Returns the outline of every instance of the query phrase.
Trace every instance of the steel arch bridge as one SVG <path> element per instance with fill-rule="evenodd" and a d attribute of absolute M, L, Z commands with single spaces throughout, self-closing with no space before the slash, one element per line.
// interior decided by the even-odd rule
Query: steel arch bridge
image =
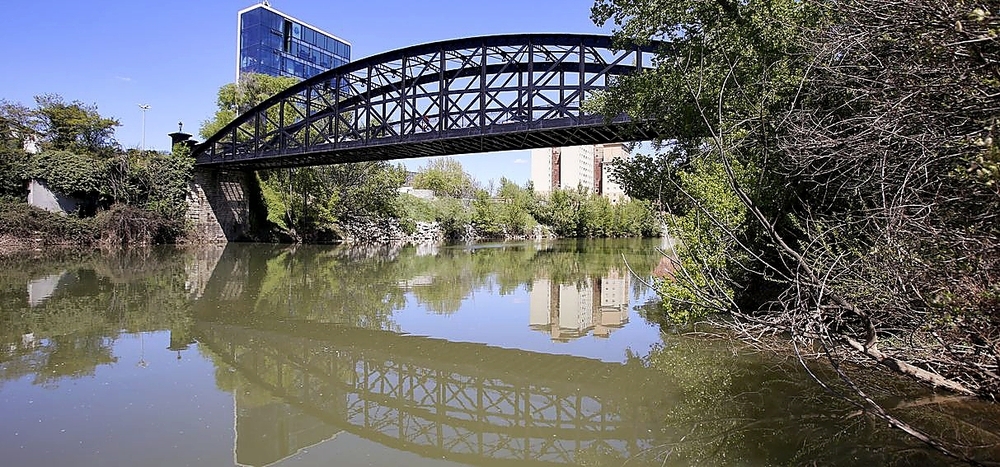
<path fill-rule="evenodd" d="M 651 67 L 659 42 L 618 49 L 609 36 L 573 34 L 525 34 L 463 38 L 407 47 L 358 60 L 305 80 L 253 107 L 193 150 L 198 166 L 238 169 L 276 168 L 483 152 L 654 139 L 659 133 L 654 121 L 631 121 L 625 114 L 611 119 L 586 113 L 581 104 L 595 91 L 603 90 L 618 77 Z"/>

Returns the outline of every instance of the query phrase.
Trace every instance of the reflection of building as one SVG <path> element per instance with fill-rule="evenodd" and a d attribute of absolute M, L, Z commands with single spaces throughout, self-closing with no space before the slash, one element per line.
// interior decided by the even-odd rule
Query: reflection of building
<path fill-rule="evenodd" d="M 530 295 L 530 325 L 532 329 L 549 333 L 553 340 L 566 341 L 592 333 L 597 337 L 608 337 L 614 330 L 623 326 L 628 322 L 628 301 L 630 286 L 629 274 L 613 270 L 605 276 L 598 278 L 588 278 L 577 284 L 562 284 L 553 282 L 547 279 L 535 279 Z"/>
<path fill-rule="evenodd" d="M 275 76 L 290 76 L 306 79 L 322 72 L 349 62 L 351 45 L 347 42 L 320 29 L 271 8 L 266 0 L 261 3 L 238 12 L 237 49 L 237 80 L 242 73 L 257 73 Z"/>
<path fill-rule="evenodd" d="M 616 159 L 630 156 L 622 143 L 614 144 L 580 146 L 536 149 L 531 151 L 531 179 L 537 193 L 547 193 L 559 189 L 573 189 L 580 187 L 607 197 L 613 202 L 617 202 L 625 196 L 619 185 L 610 180 L 608 173 L 610 164 Z"/>

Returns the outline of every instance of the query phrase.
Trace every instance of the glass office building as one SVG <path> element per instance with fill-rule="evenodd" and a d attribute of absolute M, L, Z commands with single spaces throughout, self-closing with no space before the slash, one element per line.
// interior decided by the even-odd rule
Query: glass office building
<path fill-rule="evenodd" d="M 324 31 L 273 9 L 266 1 L 238 12 L 237 55 L 237 80 L 242 73 L 258 73 L 276 76 L 290 76 L 306 79 L 327 70 L 349 62 L 351 44 Z"/>

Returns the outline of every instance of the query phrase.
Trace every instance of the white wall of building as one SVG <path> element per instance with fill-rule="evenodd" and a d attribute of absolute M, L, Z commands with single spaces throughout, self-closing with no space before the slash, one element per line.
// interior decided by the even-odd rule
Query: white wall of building
<path fill-rule="evenodd" d="M 551 174 L 552 152 L 552 148 L 531 149 L 531 179 L 536 193 L 550 193 L 552 184 Z"/>
<path fill-rule="evenodd" d="M 627 198 L 621 186 L 610 178 L 611 163 L 618 159 L 630 157 L 630 153 L 625 150 L 624 145 L 620 144 L 611 144 L 603 145 L 603 160 L 602 179 L 601 183 L 603 195 L 613 203 L 617 203 Z"/>
<path fill-rule="evenodd" d="M 562 148 L 561 181 L 561 188 L 575 189 L 579 186 L 590 190 L 594 190 L 594 145 L 587 146 L 577 146 Z"/>
<path fill-rule="evenodd" d="M 595 154 L 599 151 L 603 154 L 603 158 L 600 183 L 603 195 L 608 198 L 614 203 L 627 199 L 620 185 L 611 180 L 609 172 L 611 162 L 618 159 L 629 157 L 630 153 L 626 151 L 623 144 L 617 143 L 597 146 L 592 145 L 552 148 L 532 149 L 531 154 L 531 180 L 537 193 L 545 194 L 551 192 L 553 187 L 552 170 L 553 159 L 552 154 L 555 149 L 561 152 L 560 179 L 555 185 L 560 188 L 576 189 L 579 185 L 589 190 L 596 190 L 594 175 Z"/>
<path fill-rule="evenodd" d="M 75 212 L 79 206 L 79 201 L 71 197 L 62 195 L 50 190 L 43 180 L 32 179 L 29 184 L 28 196 L 27 201 L 29 205 L 55 213 L 64 214 Z"/>
<path fill-rule="evenodd" d="M 595 147 L 592 145 L 557 148 L 561 152 L 560 163 L 560 179 L 554 186 L 561 188 L 576 189 L 579 185 L 590 190 L 594 190 L 594 159 Z M 537 193 L 548 193 L 552 191 L 553 183 L 552 176 L 553 148 L 544 148 L 531 150 L 531 179 Z"/>

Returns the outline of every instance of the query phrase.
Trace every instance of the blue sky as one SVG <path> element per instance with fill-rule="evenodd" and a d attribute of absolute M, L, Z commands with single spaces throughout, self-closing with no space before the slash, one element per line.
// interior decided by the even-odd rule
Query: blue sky
<path fill-rule="evenodd" d="M 191 134 L 214 113 L 217 88 L 235 79 L 236 12 L 258 2 L 254 0 L 111 0 L 96 2 L 72 0 L 20 0 L 4 2 L 4 27 L 0 29 L 0 44 L 4 44 L 4 71 L 0 73 L 0 98 L 33 106 L 33 96 L 44 93 L 59 93 L 66 99 L 97 105 L 100 113 L 120 120 L 117 138 L 124 147 L 139 147 L 142 137 L 142 113 L 137 104 L 149 104 L 145 126 L 146 148 L 165 150 L 170 147 L 166 134 L 175 131 L 179 120 Z M 610 33 L 610 28 L 598 28 L 589 19 L 591 0 L 508 0 L 487 2 L 472 0 L 373 0 L 361 1 L 272 0 L 270 6 L 352 42 L 352 60 L 415 44 L 453 38 L 502 33 L 547 32 Z M 482 182 L 504 176 L 521 183 L 528 181 L 530 152 L 516 152 L 458 157 L 465 169 Z M 405 162 L 408 167 L 417 168 L 426 162 L 418 159 Z"/>

